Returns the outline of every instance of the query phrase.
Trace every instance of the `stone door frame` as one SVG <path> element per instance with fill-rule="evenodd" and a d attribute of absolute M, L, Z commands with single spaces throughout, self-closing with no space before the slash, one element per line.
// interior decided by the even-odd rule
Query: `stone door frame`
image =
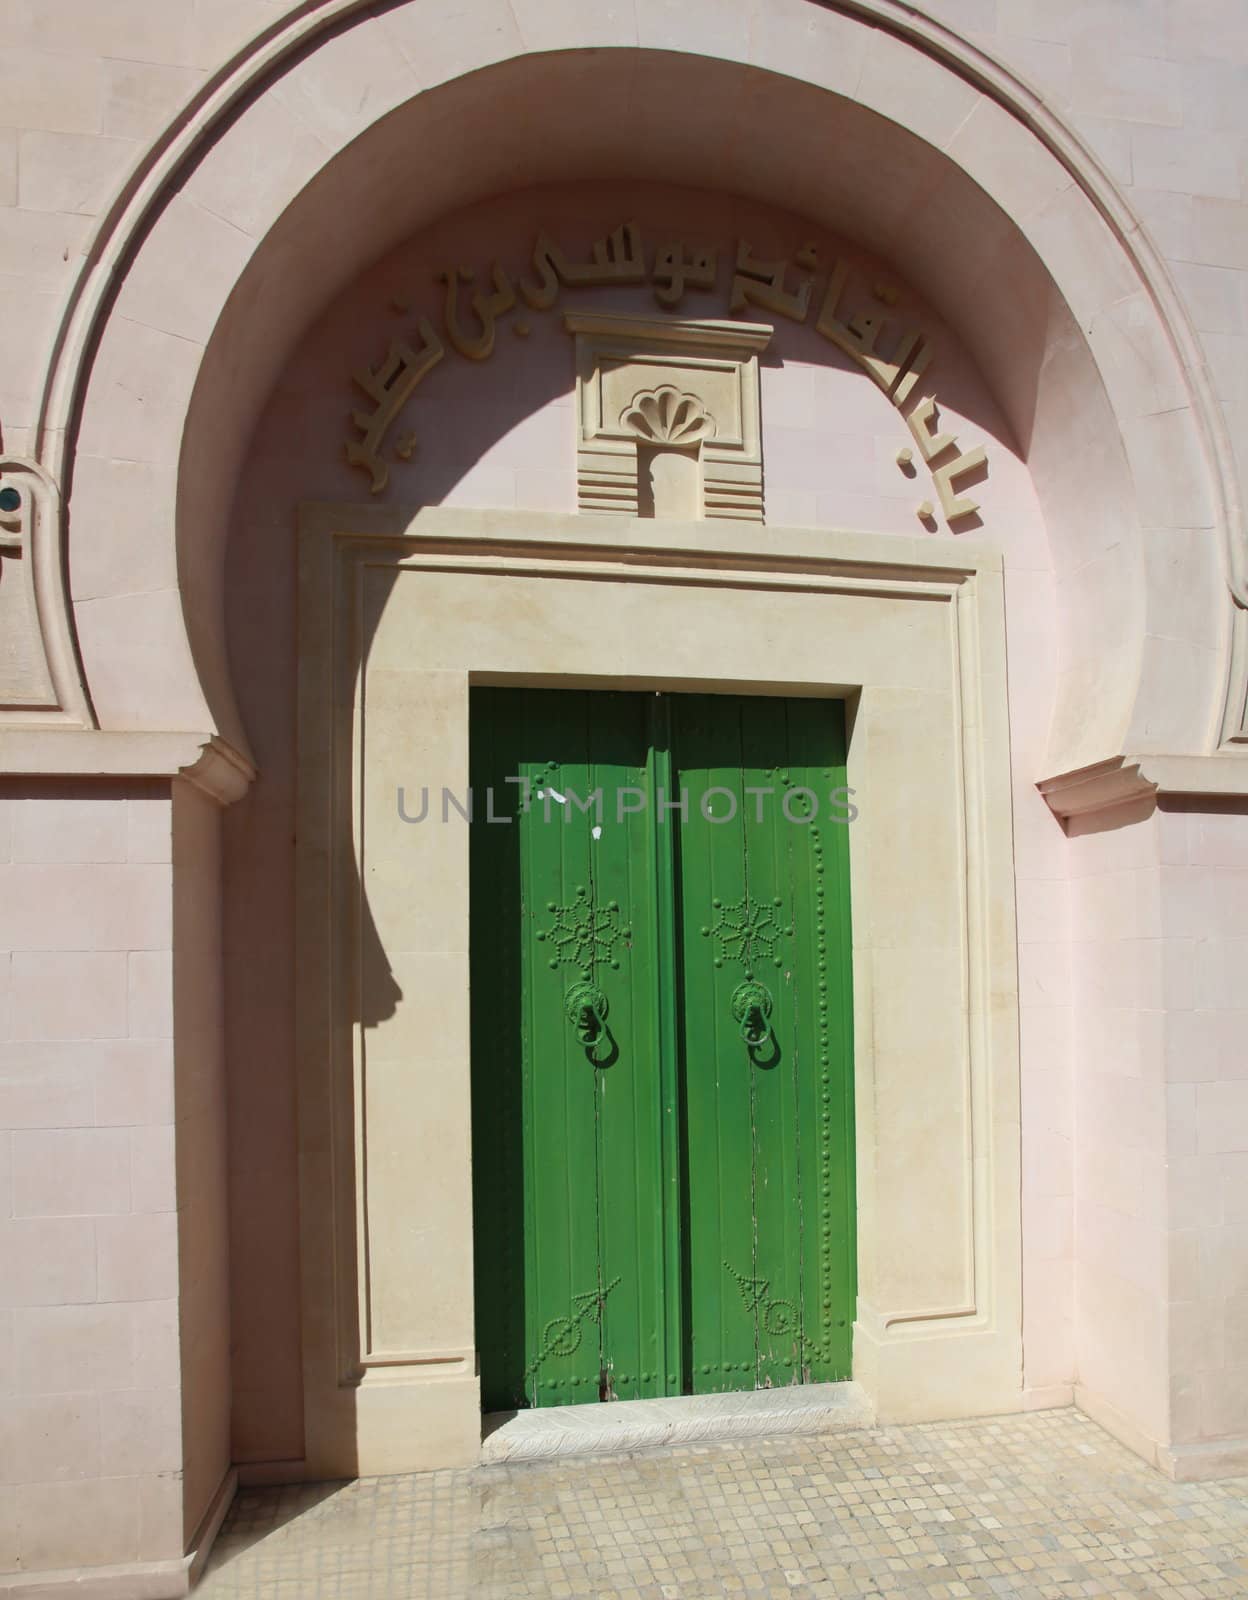
<path fill-rule="evenodd" d="M 850 833 L 853 894 L 859 1253 L 853 1372 L 885 1421 L 1007 1412 L 1022 1405 L 1020 1177 L 1016 950 L 1002 574 L 999 554 L 984 545 L 726 523 L 671 524 L 602 517 L 312 504 L 300 512 L 297 993 L 305 1414 L 308 1476 L 415 1470 L 479 1460 L 480 1410 L 473 1333 L 468 1005 L 467 826 L 438 816 L 440 786 L 467 787 L 469 682 L 828 695 L 849 702 L 849 776 L 861 812 Z M 397 787 L 429 775 L 431 816 L 423 832 L 399 817 Z"/>

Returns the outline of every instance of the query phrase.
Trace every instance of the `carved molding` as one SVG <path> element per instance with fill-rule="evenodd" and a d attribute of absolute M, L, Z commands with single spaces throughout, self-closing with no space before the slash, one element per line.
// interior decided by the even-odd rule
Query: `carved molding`
<path fill-rule="evenodd" d="M 1052 811 L 1062 819 L 1094 814 L 1156 797 L 1157 785 L 1142 772 L 1138 759 L 1114 758 L 1089 767 L 1040 781 L 1037 787 Z"/>
<path fill-rule="evenodd" d="M 640 445 L 696 450 L 699 479 L 697 517 L 764 521 L 763 461 L 760 424 L 758 358 L 774 334 L 770 325 L 730 321 L 567 311 L 563 322 L 575 338 L 578 510 L 636 516 L 641 508 Z"/>
<path fill-rule="evenodd" d="M 1248 756 L 1227 753 L 1214 756 L 1157 753 L 1153 754 L 1128 754 L 1039 781 L 1036 786 L 1056 816 L 1065 819 L 1107 812 L 1118 807 L 1154 799 L 1241 799 L 1248 795 Z"/>
<path fill-rule="evenodd" d="M 662 385 L 655 389 L 638 393 L 619 418 L 621 427 L 630 431 L 642 442 L 681 447 L 691 447 L 715 435 L 716 422 L 696 395 L 681 392 L 671 385 Z"/>
<path fill-rule="evenodd" d="M 77 657 L 66 594 L 60 534 L 60 494 L 52 477 L 37 463 L 20 457 L 0 456 L 0 724 L 95 726 Z"/>
<path fill-rule="evenodd" d="M 1224 748 L 1241 750 L 1248 745 L 1248 608 L 1233 598 L 1230 631 L 1228 686 L 1223 713 L 1222 740 Z"/>
<path fill-rule="evenodd" d="M 232 805 L 247 793 L 256 775 L 256 769 L 249 759 L 220 737 L 213 734 L 202 743 L 197 758 L 179 768 L 178 775 L 222 806 Z"/>

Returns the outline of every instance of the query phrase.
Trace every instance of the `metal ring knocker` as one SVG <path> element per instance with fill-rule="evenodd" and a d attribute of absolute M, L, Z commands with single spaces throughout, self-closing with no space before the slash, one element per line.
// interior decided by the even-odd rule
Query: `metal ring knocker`
<path fill-rule="evenodd" d="M 597 1047 L 605 1040 L 610 1048 L 606 1027 L 606 1017 L 609 1009 L 606 996 L 598 986 L 588 981 L 582 981 L 573 985 L 565 994 L 565 1013 L 591 1061 L 600 1064 Z"/>
<path fill-rule="evenodd" d="M 738 986 L 731 997 L 731 1011 L 751 1055 L 774 1040 L 769 1018 L 773 1009 L 773 999 L 767 987 L 757 980 L 749 980 Z"/>

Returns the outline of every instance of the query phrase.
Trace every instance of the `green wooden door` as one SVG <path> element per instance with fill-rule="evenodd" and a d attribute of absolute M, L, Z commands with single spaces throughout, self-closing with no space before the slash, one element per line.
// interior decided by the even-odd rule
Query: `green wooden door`
<path fill-rule="evenodd" d="M 469 706 L 472 784 L 471 902 L 474 1189 L 478 1345 L 486 1410 L 729 1389 L 848 1376 L 854 1286 L 851 1069 L 846 828 L 830 823 L 828 792 L 844 781 L 844 721 L 837 702 L 474 688 Z"/>
<path fill-rule="evenodd" d="M 813 700 L 672 696 L 673 740 L 682 788 L 691 801 L 678 846 L 683 1004 L 683 1117 L 687 1220 L 682 1232 L 689 1312 L 686 1333 L 690 1390 L 707 1392 L 849 1377 L 855 1280 L 850 962 L 846 810 L 829 797 L 844 781 L 844 721 L 840 704 Z"/>

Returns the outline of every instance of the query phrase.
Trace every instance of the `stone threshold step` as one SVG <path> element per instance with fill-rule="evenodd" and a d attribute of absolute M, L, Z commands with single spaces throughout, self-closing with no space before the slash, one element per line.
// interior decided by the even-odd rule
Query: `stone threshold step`
<path fill-rule="evenodd" d="M 859 1384 L 845 1382 L 790 1386 L 746 1392 L 568 1406 L 487 1414 L 483 1420 L 482 1462 L 491 1463 L 546 1459 L 559 1456 L 616 1453 L 667 1445 L 791 1434 L 815 1434 L 873 1427 L 874 1411 Z"/>

